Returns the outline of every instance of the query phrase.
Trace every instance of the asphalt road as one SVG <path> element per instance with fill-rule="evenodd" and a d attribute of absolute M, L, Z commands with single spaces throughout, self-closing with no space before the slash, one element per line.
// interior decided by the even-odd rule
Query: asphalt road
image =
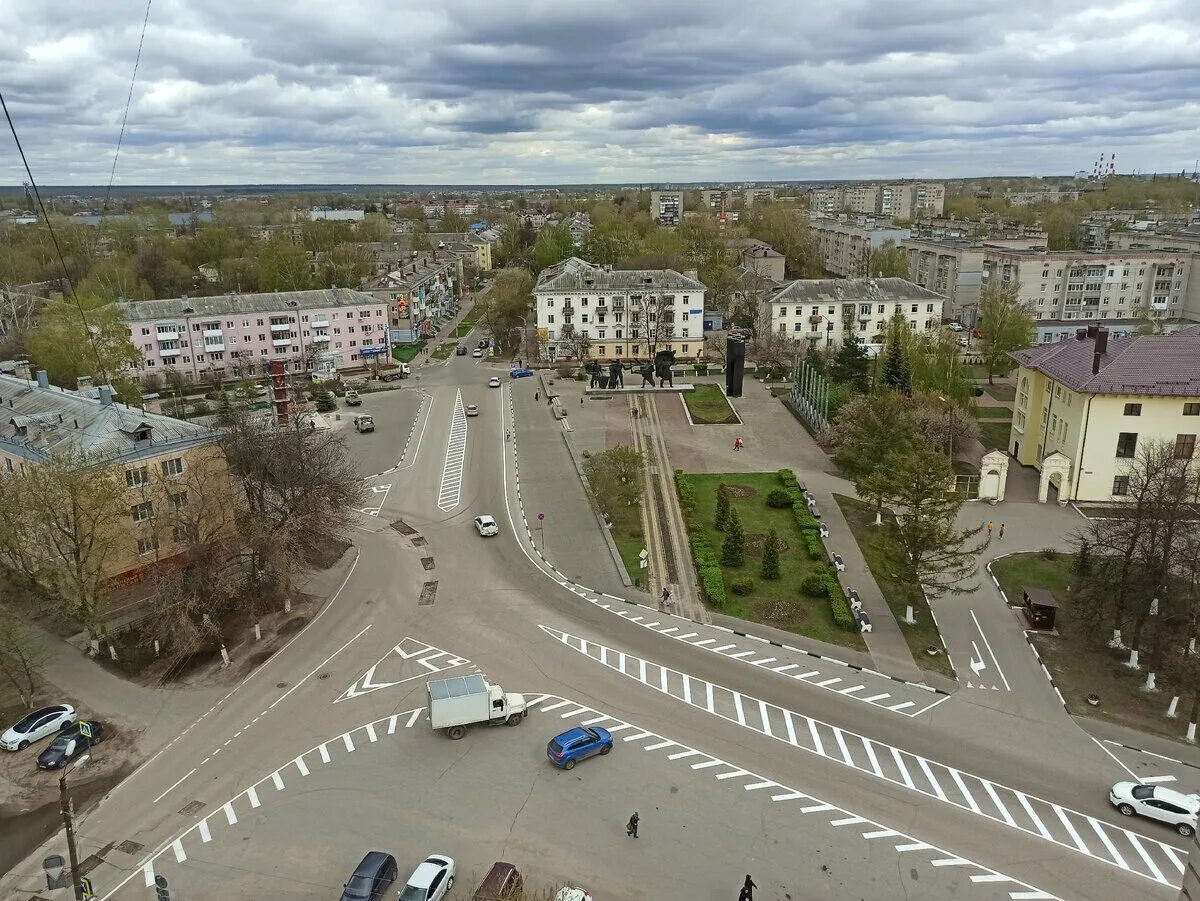
<path fill-rule="evenodd" d="M 367 849 L 391 851 L 405 873 L 433 850 L 458 860 L 457 897 L 466 897 L 493 859 L 512 860 L 534 885 L 582 884 L 599 898 L 733 898 L 746 872 L 766 899 L 1172 898 L 1187 845 L 1165 827 L 1122 819 L 1106 802 L 1106 787 L 1126 775 L 1117 761 L 1065 716 L 1022 718 L 1020 709 L 976 703 L 975 693 L 942 698 L 879 677 L 632 606 L 619 593 L 546 564 L 522 497 L 574 475 L 552 418 L 532 400 L 535 380 L 508 381 L 505 366 L 455 356 L 426 368 L 401 390 L 368 395 L 363 408 L 377 418 L 374 435 L 348 434 L 349 446 L 373 494 L 354 535 L 359 554 L 339 593 L 303 632 L 79 822 L 81 855 L 102 858 L 90 874 L 100 898 L 153 899 L 153 877 L 166 877 L 175 899 L 330 898 Z M 459 743 L 432 732 L 423 712 L 427 678 L 475 671 L 536 701 L 530 717 L 517 728 L 475 729 Z M 545 742 L 556 732 L 587 721 L 614 729 L 616 751 L 562 773 L 545 761 Z M 590 548 L 601 574 L 608 555 L 587 508 L 573 503 L 555 511 L 577 555 Z M 5 897 L 46 897 L 39 854 L 0 883 Z M 477 537 L 471 519 L 485 512 L 502 524 L 497 538 Z M 642 815 L 642 838 L 628 840 L 622 826 L 635 809 Z M 479 417 L 461 416 L 466 404 L 479 405 Z"/>

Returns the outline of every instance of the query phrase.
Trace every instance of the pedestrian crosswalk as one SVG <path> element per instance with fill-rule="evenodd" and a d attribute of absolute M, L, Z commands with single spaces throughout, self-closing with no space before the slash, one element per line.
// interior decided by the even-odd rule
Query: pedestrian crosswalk
<path fill-rule="evenodd" d="M 1188 852 L 1054 803 L 827 723 L 646 660 L 542 625 L 540 629 L 566 645 L 609 668 L 687 704 L 794 747 L 1041 838 L 1164 885 L 1178 885 Z"/>

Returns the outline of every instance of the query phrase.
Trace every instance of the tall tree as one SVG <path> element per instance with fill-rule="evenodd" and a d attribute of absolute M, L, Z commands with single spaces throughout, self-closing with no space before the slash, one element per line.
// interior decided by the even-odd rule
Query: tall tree
<path fill-rule="evenodd" d="M 128 327 L 117 304 L 88 305 L 81 299 L 85 303 L 83 315 L 72 301 L 49 301 L 44 305 L 35 328 L 28 333 L 26 341 L 31 358 L 38 368 L 45 369 L 53 383 L 61 387 L 74 389 L 80 376 L 92 376 L 98 383 L 106 381 L 115 387 L 120 398 L 129 403 L 137 403 L 141 394 L 131 368 L 141 363 L 142 355 L 130 340 Z"/>
<path fill-rule="evenodd" d="M 287 241 L 276 238 L 262 244 L 256 258 L 260 292 L 282 292 L 308 290 L 312 285 L 310 270 L 304 249 Z"/>
<path fill-rule="evenodd" d="M 881 380 L 884 388 L 909 396 L 912 391 L 912 380 L 911 371 L 908 361 L 908 349 L 910 329 L 902 314 L 897 312 L 889 319 L 885 350 L 885 360 Z"/>
<path fill-rule="evenodd" d="M 862 393 L 869 389 L 870 362 L 865 348 L 855 332 L 850 332 L 845 336 L 832 364 L 831 375 L 834 380 L 851 386 Z"/>
<path fill-rule="evenodd" d="M 574 252 L 574 247 L 570 232 L 565 226 L 548 226 L 539 233 L 532 249 L 532 268 L 535 274 L 558 263 L 571 257 Z"/>
<path fill-rule="evenodd" d="M 462 215 L 453 209 L 447 209 L 439 221 L 438 226 L 438 231 L 446 233 L 450 233 L 461 234 L 467 232 L 469 228 L 469 223 Z"/>
<path fill-rule="evenodd" d="M 896 244 L 894 240 L 888 240 L 870 253 L 866 262 L 866 276 L 876 278 L 897 278 L 908 279 L 908 255 L 905 249 Z"/>
<path fill-rule="evenodd" d="M 982 290 L 979 306 L 980 321 L 978 327 L 980 333 L 979 350 L 988 373 L 989 384 L 993 383 L 995 375 L 1009 371 L 1015 365 L 1008 353 L 1032 346 L 1033 341 L 1034 319 L 1032 311 L 1019 300 L 1019 284 L 1015 282 L 1002 283 L 992 282 Z"/>
<path fill-rule="evenodd" d="M 721 564 L 728 567 L 739 567 L 743 565 L 745 558 L 745 535 L 736 507 L 731 508 L 725 536 L 722 546 Z"/>
<path fill-rule="evenodd" d="M 774 203 L 766 203 L 755 206 L 744 213 L 739 223 L 750 235 L 768 243 L 785 257 L 786 274 L 790 278 L 819 277 L 824 274 L 823 260 L 818 243 L 812 235 L 806 214 L 797 207 Z"/>
<path fill-rule="evenodd" d="M 478 321 L 486 333 L 492 336 L 496 341 L 498 352 L 514 354 L 521 345 L 523 333 L 527 325 L 532 298 L 533 280 L 528 270 L 520 268 L 505 268 L 497 273 L 489 290 L 477 298 L 475 302 L 478 313 Z"/>
<path fill-rule="evenodd" d="M 872 499 L 876 507 L 876 523 L 880 523 L 884 498 L 875 479 L 876 474 L 891 451 L 906 448 L 914 438 L 907 421 L 907 401 L 904 396 L 893 392 L 878 392 L 857 397 L 845 404 L 837 415 L 832 434 L 835 462 L 843 473 L 852 480 L 859 497 Z"/>

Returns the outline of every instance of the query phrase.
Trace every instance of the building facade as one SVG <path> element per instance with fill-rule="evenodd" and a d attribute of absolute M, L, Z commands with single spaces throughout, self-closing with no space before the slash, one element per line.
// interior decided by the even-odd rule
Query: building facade
<path fill-rule="evenodd" d="M 658 224 L 669 227 L 677 225 L 682 221 L 684 210 L 684 195 L 682 191 L 652 191 L 650 197 L 650 215 Z"/>
<path fill-rule="evenodd" d="M 1111 338 L 1106 329 L 1092 326 L 1061 342 L 1011 353 L 1018 365 L 1017 394 L 1008 450 L 1022 465 L 1033 467 L 1041 473 L 1040 501 L 1120 502 L 1130 488 L 1129 468 L 1148 440 L 1174 445 L 1176 458 L 1192 459 L 1200 429 L 1200 326 L 1176 334 Z"/>
<path fill-rule="evenodd" d="M 888 218 L 909 220 L 942 216 L 944 212 L 945 184 L 933 182 L 897 182 L 893 183 L 854 183 L 841 186 L 816 188 L 809 192 L 809 207 L 814 214 L 829 214 L 845 211 L 861 215 L 880 215 Z"/>
<path fill-rule="evenodd" d="M 983 250 L 977 245 L 965 240 L 939 240 L 910 237 L 902 241 L 900 245 L 908 255 L 908 280 L 947 298 L 946 316 L 961 321 L 966 325 L 974 326 L 977 316 L 977 310 L 984 279 Z"/>
<path fill-rule="evenodd" d="M 227 295 L 118 303 L 128 325 L 130 339 L 142 353 L 141 372 L 163 374 L 176 371 L 188 381 L 203 381 L 260 374 L 271 361 L 281 361 L 290 373 L 314 372 L 327 375 L 360 365 L 364 348 L 369 355 L 388 348 L 388 304 L 370 295 L 349 289 L 336 288 L 328 290 Z"/>
<path fill-rule="evenodd" d="M 389 326 L 393 329 L 392 340 L 399 343 L 406 343 L 434 334 L 440 322 L 456 312 L 459 301 L 459 291 L 462 281 L 462 259 L 445 253 L 439 255 L 437 251 L 412 258 L 398 269 L 368 282 L 366 293 L 387 305 Z"/>
<path fill-rule="evenodd" d="M 871 255 L 889 240 L 899 244 L 911 234 L 908 229 L 862 225 L 835 219 L 815 218 L 810 221 L 810 231 L 820 245 L 825 269 L 837 276 L 855 278 L 868 276 Z"/>
<path fill-rule="evenodd" d="M 901 314 L 913 332 L 930 333 L 941 327 L 945 300 L 943 296 L 906 280 L 897 278 L 807 279 L 788 282 L 770 297 L 771 330 L 797 341 L 805 340 L 817 348 L 839 348 L 848 334 L 853 334 L 865 344 L 882 344 L 888 321 L 896 314 Z"/>
<path fill-rule="evenodd" d="M 539 347 L 545 359 L 619 358 L 624 359 L 647 358 L 662 350 L 674 350 L 680 358 L 698 355 L 703 349 L 704 302 L 707 288 L 696 279 L 671 270 L 615 270 L 572 258 L 540 272 L 534 290 Z"/>

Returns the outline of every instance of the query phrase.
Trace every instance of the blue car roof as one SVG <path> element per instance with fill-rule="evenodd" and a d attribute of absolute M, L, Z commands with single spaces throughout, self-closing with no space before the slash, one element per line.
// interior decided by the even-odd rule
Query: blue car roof
<path fill-rule="evenodd" d="M 555 740 L 561 745 L 582 738 L 589 737 L 587 732 L 583 728 L 577 727 L 555 736 Z"/>

